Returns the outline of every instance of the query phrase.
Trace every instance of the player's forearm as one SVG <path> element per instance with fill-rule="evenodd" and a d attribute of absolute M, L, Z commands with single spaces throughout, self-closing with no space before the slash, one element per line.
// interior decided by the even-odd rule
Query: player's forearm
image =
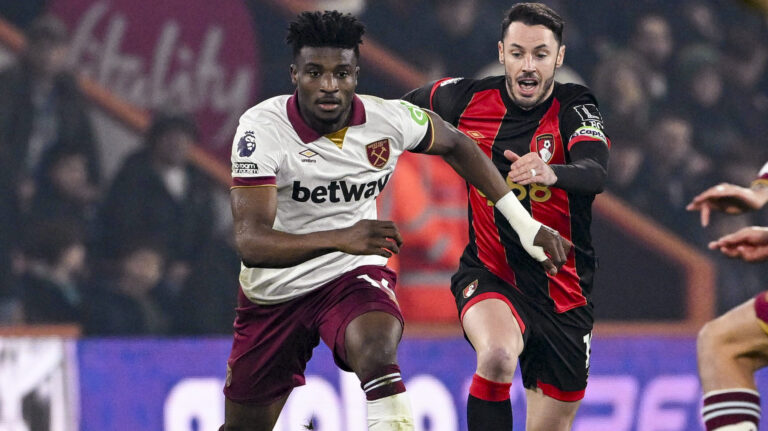
<path fill-rule="evenodd" d="M 570 193 L 585 194 L 598 194 L 603 191 L 607 176 L 608 154 L 608 148 L 601 142 L 582 142 L 575 145 L 571 150 L 571 162 L 565 165 L 550 165 L 557 177 L 557 181 L 554 186 L 565 190 Z"/>
<path fill-rule="evenodd" d="M 304 234 L 291 234 L 263 227 L 257 229 L 253 229 L 249 232 L 244 232 L 236 235 L 236 244 L 238 252 L 245 266 L 249 267 L 270 268 L 282 268 L 294 266 L 328 253 L 338 251 L 335 239 L 334 231 L 323 231 Z"/>
<path fill-rule="evenodd" d="M 498 171 L 491 160 L 485 155 L 475 142 L 458 131 L 457 142 L 450 150 L 442 155 L 443 159 L 462 177 L 481 192 L 490 200 L 495 203 L 510 190 L 504 179 Z"/>

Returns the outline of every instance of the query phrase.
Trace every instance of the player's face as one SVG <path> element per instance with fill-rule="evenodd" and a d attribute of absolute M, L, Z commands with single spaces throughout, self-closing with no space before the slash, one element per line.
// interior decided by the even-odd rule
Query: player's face
<path fill-rule="evenodd" d="M 498 42 L 499 60 L 505 67 L 505 71 L 507 90 L 514 103 L 524 109 L 531 109 L 548 98 L 553 90 L 555 69 L 561 66 L 564 58 L 565 46 L 558 43 L 553 32 L 543 25 L 528 26 L 520 22 L 514 22 L 509 25 L 502 41 Z"/>
<path fill-rule="evenodd" d="M 295 59 L 295 63 L 291 65 L 291 75 L 292 81 L 297 87 L 298 102 L 303 119 L 318 132 L 325 134 L 334 132 L 344 127 L 349 119 L 351 104 L 356 88 L 359 69 L 356 56 L 353 49 L 349 49 L 329 47 L 303 47 Z"/>

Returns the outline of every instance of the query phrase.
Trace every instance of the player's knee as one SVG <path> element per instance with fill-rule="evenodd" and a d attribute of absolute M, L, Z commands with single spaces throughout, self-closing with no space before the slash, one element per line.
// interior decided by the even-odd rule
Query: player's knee
<path fill-rule="evenodd" d="M 516 368 L 517 356 L 513 349 L 507 346 L 494 346 L 488 348 L 482 349 L 478 351 L 478 370 L 494 381 L 507 381 L 511 379 Z"/>
<path fill-rule="evenodd" d="M 697 351 L 699 358 L 710 356 L 724 347 L 730 337 L 730 332 L 729 327 L 722 317 L 708 322 L 700 330 L 697 337 Z"/>
<path fill-rule="evenodd" d="M 347 345 L 347 349 L 349 364 L 358 375 L 367 375 L 374 371 L 384 366 L 396 363 L 396 359 L 397 341 L 385 336 L 375 335 L 362 338 L 356 342 Z"/>

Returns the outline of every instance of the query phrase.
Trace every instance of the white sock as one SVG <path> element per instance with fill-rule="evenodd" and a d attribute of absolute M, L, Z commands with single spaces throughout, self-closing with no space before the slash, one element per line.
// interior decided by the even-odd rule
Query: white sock
<path fill-rule="evenodd" d="M 413 419 L 409 399 L 406 392 L 402 392 L 397 394 L 375 400 L 367 401 L 367 419 L 369 431 L 414 431 Z"/>

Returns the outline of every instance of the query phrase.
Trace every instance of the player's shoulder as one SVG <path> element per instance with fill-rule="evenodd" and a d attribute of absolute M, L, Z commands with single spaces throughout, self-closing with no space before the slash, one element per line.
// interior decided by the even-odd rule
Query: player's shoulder
<path fill-rule="evenodd" d="M 561 83 L 555 82 L 554 93 L 555 97 L 561 104 L 561 106 L 565 106 L 582 101 L 585 102 L 590 101 L 596 104 L 596 100 L 591 90 L 587 87 L 583 85 L 574 83 Z"/>
<path fill-rule="evenodd" d="M 287 111 L 286 106 L 289 96 L 287 95 L 280 95 L 265 100 L 246 110 L 240 117 L 240 124 L 249 124 L 263 126 L 275 125 L 275 120 L 287 118 Z"/>
<path fill-rule="evenodd" d="M 464 94 L 498 88 L 499 82 L 503 82 L 504 76 L 491 76 L 479 79 L 460 77 L 449 77 L 440 79 L 434 82 L 433 89 L 442 93 Z"/>
<path fill-rule="evenodd" d="M 407 114 L 410 110 L 415 108 L 414 105 L 409 102 L 399 99 L 386 99 L 371 95 L 363 94 L 358 94 L 357 96 L 362 102 L 365 109 L 366 117 L 377 119 L 385 119 L 392 118 L 393 115 Z"/>

